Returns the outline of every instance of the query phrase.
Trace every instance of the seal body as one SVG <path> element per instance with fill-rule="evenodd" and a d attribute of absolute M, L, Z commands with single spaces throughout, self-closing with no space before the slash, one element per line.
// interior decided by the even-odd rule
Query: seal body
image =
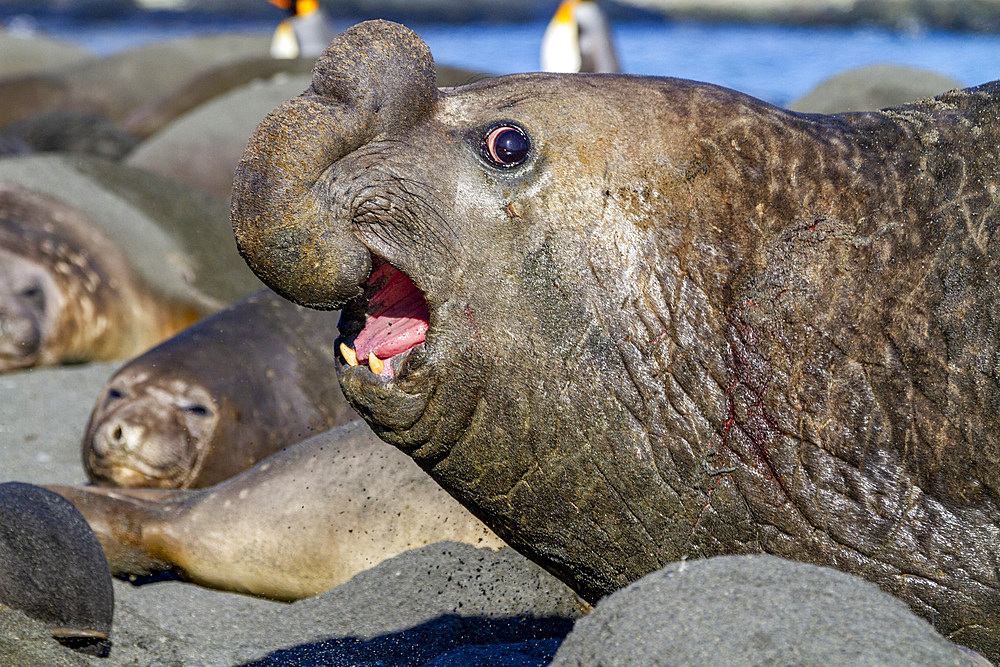
<path fill-rule="evenodd" d="M 0 186 L 0 371 L 43 365 L 121 358 L 136 354 L 196 320 L 201 314 L 194 304 L 185 304 L 156 293 L 133 269 L 124 254 L 89 218 L 56 200 L 20 187 Z"/>
<path fill-rule="evenodd" d="M 39 365 L 131 358 L 208 314 L 262 287 L 233 248 L 226 201 L 191 190 L 149 172 L 98 159 L 51 154 L 0 159 L 0 191 L 4 192 L 0 213 L 0 319 L 0 371 Z"/>
<path fill-rule="evenodd" d="M 91 415 L 82 446 L 82 459 L 90 481 L 101 486 L 186 488 L 210 486 L 243 471 L 282 448 L 358 417 L 343 399 L 336 376 L 334 343 L 338 313 L 303 309 L 265 289 L 188 328 L 121 367 L 105 385 Z"/>
<path fill-rule="evenodd" d="M 50 487 L 78 506 L 101 541 L 113 573 L 123 576 L 173 571 L 182 578 L 206 586 L 286 600 L 304 598 L 327 590 L 386 559 L 410 549 L 446 539 L 497 548 L 503 542 L 401 453 L 385 446 L 362 421 L 357 421 L 297 443 L 223 483 L 201 490 L 127 489 L 100 489 L 92 487 Z"/>
<path fill-rule="evenodd" d="M 342 308 L 341 333 L 357 360 L 340 367 L 344 394 L 383 439 L 400 447 L 504 539 L 594 600 L 673 560 L 760 552 L 838 568 L 863 576 L 904 600 L 952 640 L 1000 659 L 1000 422 L 1000 280 L 997 193 L 1000 182 L 1000 84 L 989 84 L 898 109 L 832 116 L 798 115 L 730 90 L 684 80 L 606 75 L 512 75 L 449 90 L 434 89 L 431 54 L 413 33 L 391 23 L 364 23 L 340 35 L 317 63 L 311 88 L 265 117 L 249 143 L 234 186 L 233 220 L 237 241 L 250 266 L 277 292 L 307 305 Z"/>
<path fill-rule="evenodd" d="M 41 487 L 18 482 L 0 483 L 0 605 L 14 608 L 43 623 L 61 643 L 91 654 L 106 655 L 109 650 L 114 600 L 110 571 L 98 540 L 74 506 L 58 495 Z"/>

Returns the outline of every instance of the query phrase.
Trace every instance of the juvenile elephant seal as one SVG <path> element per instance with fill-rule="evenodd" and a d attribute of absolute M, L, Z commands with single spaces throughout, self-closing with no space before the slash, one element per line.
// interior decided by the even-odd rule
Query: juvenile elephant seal
<path fill-rule="evenodd" d="M 196 320 L 200 314 L 191 304 L 183 304 L 157 293 L 134 271 L 121 249 L 99 230 L 85 215 L 53 199 L 20 187 L 0 186 L 0 372 L 33 366 L 122 358 L 135 355 Z"/>
<path fill-rule="evenodd" d="M 435 90 L 432 57 L 418 37 L 396 24 L 373 21 L 343 32 L 317 63 L 311 88 L 266 117 L 250 140 L 234 185 L 233 224 L 241 253 L 265 283 L 301 304 L 343 309 L 339 331 L 358 359 L 340 368 L 344 394 L 382 438 L 402 449 L 507 541 L 593 600 L 679 558 L 761 552 L 838 568 L 861 575 L 901 598 L 951 639 L 1000 660 L 1000 279 L 1000 153 L 1000 84 L 994 83 L 883 112 L 826 116 L 794 114 L 731 90 L 684 80 L 606 75 L 511 75 L 451 90 Z"/>
<path fill-rule="evenodd" d="M 189 488 L 209 486 L 231 477 L 286 446 L 358 417 L 343 399 L 336 377 L 334 338 L 338 313 L 304 309 L 265 289 L 192 326 L 126 364 L 104 386 L 92 413 L 82 444 L 83 463 L 92 484 L 135 487 Z"/>
<path fill-rule="evenodd" d="M 392 556 L 437 541 L 450 540 L 491 547 L 503 546 L 498 538 L 402 454 L 382 444 L 362 421 L 357 421 L 294 444 L 239 475 L 207 489 L 185 491 L 154 489 L 99 489 L 92 487 L 51 487 L 78 507 L 99 537 L 113 573 L 120 576 L 175 572 L 182 578 L 201 585 L 285 600 L 299 599 L 321 593 Z"/>
<path fill-rule="evenodd" d="M 109 638 L 111 632 L 114 597 L 110 573 L 99 542 L 78 511 L 59 495 L 38 486 L 17 482 L 0 483 L 0 605 L 14 608 L 43 623 L 60 643 L 93 655 L 106 655 L 111 646 Z"/>

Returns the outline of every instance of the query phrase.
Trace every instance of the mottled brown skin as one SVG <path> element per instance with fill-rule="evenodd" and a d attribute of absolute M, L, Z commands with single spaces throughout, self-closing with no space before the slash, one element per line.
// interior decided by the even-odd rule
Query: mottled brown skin
<path fill-rule="evenodd" d="M 342 335 L 358 331 L 365 306 L 362 287 L 377 258 L 393 263 L 421 289 L 431 310 L 428 336 L 390 381 L 374 375 L 364 365 L 340 370 L 345 395 L 382 438 L 404 450 L 500 536 L 593 600 L 677 559 L 762 552 L 839 568 L 866 577 L 904 600 L 953 640 L 1000 660 L 1000 395 L 998 385 L 1000 239 L 996 235 L 1000 154 L 1000 84 L 990 84 L 885 112 L 827 116 L 794 114 L 720 87 L 674 79 L 594 75 L 514 75 L 450 90 L 434 90 L 430 53 L 413 33 L 390 23 L 364 23 L 340 35 L 316 65 L 312 87 L 265 118 L 250 141 L 234 186 L 233 223 L 241 253 L 266 284 L 300 303 L 343 310 Z M 504 170 L 485 162 L 479 146 L 495 122 L 517 122 L 533 142 L 525 164 Z"/>
<path fill-rule="evenodd" d="M 127 358 L 141 352 L 195 321 L 202 313 L 192 305 L 181 303 L 154 292 L 132 268 L 121 249 L 105 236 L 94 223 L 79 212 L 51 198 L 18 186 L 0 186 L 0 372 L 38 366 Z"/>
<path fill-rule="evenodd" d="M 399 553 L 445 539 L 498 549 L 504 543 L 400 452 L 385 446 L 362 421 L 358 420 L 292 445 L 246 471 L 212 487 L 191 490 L 94 488 L 53 486 L 49 488 L 74 503 L 98 536 L 113 574 L 124 577 L 169 572 L 202 586 L 292 601 L 321 593 Z"/>
<path fill-rule="evenodd" d="M 343 397 L 336 376 L 334 343 L 338 313 L 310 310 L 297 306 L 264 289 L 214 315 L 195 324 L 126 364 L 106 383 L 93 410 L 82 444 L 82 459 L 90 482 L 99 485 L 129 487 L 192 488 L 211 486 L 245 470 L 284 447 L 358 418 Z"/>

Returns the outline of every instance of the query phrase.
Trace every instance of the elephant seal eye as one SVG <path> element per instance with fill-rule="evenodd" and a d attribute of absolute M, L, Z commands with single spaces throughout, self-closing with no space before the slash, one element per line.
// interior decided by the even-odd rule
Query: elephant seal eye
<path fill-rule="evenodd" d="M 525 132 L 519 128 L 509 125 L 501 125 L 490 130 L 484 139 L 481 151 L 485 158 L 495 166 L 507 168 L 522 164 L 527 158 L 530 147 L 529 139 Z"/>

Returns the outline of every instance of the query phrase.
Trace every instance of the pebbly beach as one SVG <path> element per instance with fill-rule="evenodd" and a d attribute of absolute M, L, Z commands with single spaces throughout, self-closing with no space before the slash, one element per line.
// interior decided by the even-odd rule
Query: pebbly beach
<path fill-rule="evenodd" d="M 995 578 L 983 564 L 996 531 L 994 473 L 969 447 L 939 461 L 919 447 L 974 442 L 972 426 L 932 401 L 938 377 L 918 330 L 865 305 L 885 298 L 885 311 L 931 318 L 984 298 L 976 282 L 993 258 L 989 233 L 955 252 L 965 264 L 913 290 L 920 307 L 897 308 L 889 280 L 908 286 L 907 255 L 891 234 L 913 210 L 928 211 L 953 238 L 912 242 L 911 254 L 963 243 L 952 216 L 990 221 L 987 150 L 958 178 L 949 149 L 991 132 L 992 86 L 961 92 L 965 82 L 926 68 L 881 64 L 852 70 L 779 107 L 715 85 L 668 78 L 618 77 L 590 87 L 548 73 L 503 78 L 431 60 L 427 46 L 404 26 L 380 20 L 348 27 L 314 68 L 312 55 L 278 62 L 267 53 L 271 35 L 233 32 L 179 37 L 101 56 L 40 34 L 0 34 L 0 207 L 0 233 L 17 217 L 42 219 L 42 243 L 0 245 L 0 332 L 23 337 L 0 354 L 0 482 L 84 486 L 83 437 L 102 388 L 136 350 L 128 319 L 157 319 L 162 340 L 268 286 L 302 304 L 344 310 L 333 356 L 345 392 L 366 420 L 514 547 L 488 548 L 430 538 L 318 595 L 289 603 L 199 586 L 170 573 L 114 578 L 110 650 L 104 658 L 73 651 L 53 639 L 62 632 L 0 601 L 0 665 L 403 665 L 858 664 L 987 665 L 995 657 Z M 634 1 L 672 20 L 883 25 L 898 29 L 993 30 L 983 2 L 946 15 L 933 3 Z M 631 264 L 655 220 L 689 219 L 654 242 L 691 244 L 654 257 L 655 277 Z M 905 169 L 918 149 L 930 162 L 940 202 L 922 196 Z M 967 338 L 947 312 L 948 341 L 971 348 L 993 330 L 969 314 Z M 9 304 L 66 314 L 33 322 L 45 335 L 20 334 Z M 987 414 L 996 377 L 971 399 L 965 381 L 954 383 L 971 416 Z M 137 296 L 122 316 L 106 304 L 105 285 L 133 284 Z M 438 2 L 429 16 L 484 18 L 489 8 Z M 757 246 L 747 238 L 786 219 L 799 222 Z M 655 94 L 671 101 L 662 117 L 695 119 L 675 124 L 648 112 Z M 87 250 L 120 246 L 113 263 L 89 262 Z M 438 145 L 446 123 L 461 124 L 461 142 Z M 883 285 L 851 262 L 883 262 Z M 364 199 L 388 181 L 408 184 L 384 199 Z M 396 292 L 403 315 L 378 329 Z M 310 173 L 319 146 L 332 148 L 320 175 Z M 511 5 L 526 16 L 550 13 L 538 2 Z M 230 12 L 225 0 L 203 1 L 197 11 Z M 905 343 L 899 357 L 878 358 L 884 330 L 889 350 Z M 365 11 L 393 16 L 394 5 L 357 3 Z M 427 227 L 401 241 L 393 236 L 410 223 Z M 204 415 L 204 406 L 178 401 L 178 411 Z M 587 218 L 607 227 L 598 233 L 575 224 Z M 253 395 L 242 403 L 235 419 L 256 409 Z M 319 386 L 288 363 L 299 385 Z M 588 172 L 605 159 L 605 184 Z M 606 288 L 617 301 L 586 300 Z M 926 439 L 900 435 L 904 421 Z M 914 265 L 950 264 L 932 254 Z M 32 277 L 48 262 L 54 279 Z M 862 454 L 835 448 L 861 441 Z M 373 219 L 389 230 L 367 236 Z M 866 242 L 886 244 L 868 257 Z"/>

